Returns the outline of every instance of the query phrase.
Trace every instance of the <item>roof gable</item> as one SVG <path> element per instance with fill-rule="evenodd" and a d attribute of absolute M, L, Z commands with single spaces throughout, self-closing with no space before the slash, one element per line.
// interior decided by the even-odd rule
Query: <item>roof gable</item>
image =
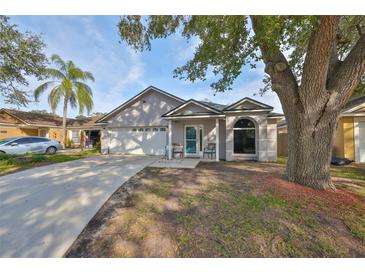
<path fill-rule="evenodd" d="M 186 101 L 182 99 L 167 92 L 157 88 L 153 86 L 150 86 L 145 89 L 124 103 L 102 117 L 96 121 L 96 123 L 100 123 L 104 122 L 109 118 L 129 107 L 129 106 L 137 101 L 142 99 L 145 95 L 151 92 L 157 92 L 163 95 L 173 99 L 181 103 L 185 102 Z"/>
<path fill-rule="evenodd" d="M 202 102 L 197 101 L 193 99 L 191 99 L 186 102 L 182 104 L 168 112 L 163 115 L 163 117 L 180 116 L 188 116 L 207 115 L 214 115 L 221 114 L 221 111 L 213 107 Z"/>
<path fill-rule="evenodd" d="M 360 97 L 356 97 L 348 102 L 344 108 L 343 112 L 342 112 L 343 114 L 360 113 L 365 112 L 365 96 L 358 96 Z"/>
<path fill-rule="evenodd" d="M 0 123 L 5 124 L 20 124 L 24 123 L 24 122 L 20 120 L 20 119 L 13 115 L 12 115 L 5 110 L 3 109 L 1 109 L 0 112 Z"/>
<path fill-rule="evenodd" d="M 259 111 L 257 110 L 270 111 L 274 108 L 266 104 L 262 103 L 250 98 L 246 97 L 230 105 L 223 110 L 224 111 Z"/>

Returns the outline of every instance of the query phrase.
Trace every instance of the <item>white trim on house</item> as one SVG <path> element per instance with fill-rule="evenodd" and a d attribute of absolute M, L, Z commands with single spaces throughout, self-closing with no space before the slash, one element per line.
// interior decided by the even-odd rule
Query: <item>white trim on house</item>
<path fill-rule="evenodd" d="M 361 117 L 365 116 L 365 113 L 343 113 L 345 114 L 340 114 L 340 117 Z"/>
<path fill-rule="evenodd" d="M 360 150 L 359 143 L 359 121 L 357 117 L 355 117 L 354 120 L 354 136 L 355 158 L 355 162 L 359 162 L 360 161 L 360 157 L 359 150 Z"/>
<path fill-rule="evenodd" d="M 168 159 L 171 160 L 172 158 L 172 122 L 173 121 L 169 120 L 168 129 Z"/>
<path fill-rule="evenodd" d="M 216 133 L 216 150 L 215 148 L 216 152 L 215 150 L 216 156 L 215 154 L 216 158 L 216 161 L 219 162 L 219 155 L 220 157 L 219 152 L 220 148 L 219 143 L 219 120 L 220 119 L 216 118 L 216 123 L 215 127 Z"/>
<path fill-rule="evenodd" d="M 168 117 L 164 117 L 164 119 L 169 120 L 181 119 L 185 119 L 190 118 L 188 119 L 195 118 L 223 118 L 226 116 L 224 115 L 190 115 L 186 116 L 178 116 Z"/>
<path fill-rule="evenodd" d="M 360 147 L 361 143 L 361 142 L 365 136 L 360 136 L 360 124 L 365 124 L 365 118 L 363 117 L 354 117 L 354 142 L 355 162 L 364 162 L 364 155 L 361 155 L 361 152 L 363 148 Z"/>
<path fill-rule="evenodd" d="M 365 103 L 361 103 L 363 104 L 360 104 L 344 111 L 343 114 L 347 114 L 362 108 L 365 107 Z"/>
<path fill-rule="evenodd" d="M 202 156 L 204 145 L 204 125 L 198 124 L 187 124 L 185 125 L 184 126 L 183 135 L 184 151 L 184 155 L 188 157 L 198 157 Z M 188 127 L 194 127 L 196 130 L 196 153 L 194 154 L 188 154 L 186 151 L 187 146 L 186 143 L 186 128 Z M 202 142 L 201 147 L 202 145 L 202 150 L 200 150 L 200 127 L 202 130 L 202 134 L 203 134 L 202 138 Z"/>
<path fill-rule="evenodd" d="M 199 102 L 192 99 L 190 99 L 183 104 L 179 106 L 174 109 L 171 110 L 162 116 L 165 118 L 167 118 L 169 117 L 183 108 L 191 104 L 194 104 L 201 107 L 206 109 L 217 114 L 221 113 L 221 112 L 217 110 Z"/>
<path fill-rule="evenodd" d="M 126 107 L 130 104 L 136 101 L 142 96 L 146 93 L 152 90 L 156 91 L 160 93 L 183 103 L 186 101 L 182 99 L 169 93 L 155 87 L 151 86 L 149 86 L 141 92 L 124 103 L 110 112 L 103 116 L 98 120 L 94 123 L 100 123 L 104 120 L 111 116 L 116 112 L 118 112 L 122 110 L 122 109 Z"/>
<path fill-rule="evenodd" d="M 232 142 L 233 142 L 232 154 L 234 157 L 246 159 L 257 159 L 259 150 L 259 133 L 258 135 L 259 130 L 259 126 L 256 120 L 255 120 L 250 117 L 244 116 L 246 117 L 241 117 L 234 122 L 235 125 L 239 120 L 245 119 L 249 120 L 254 123 L 254 128 L 235 128 L 233 125 L 232 132 L 233 134 L 233 138 Z M 255 153 L 250 154 L 248 153 L 235 153 L 234 150 L 234 131 L 237 130 L 254 130 L 255 132 Z"/>
<path fill-rule="evenodd" d="M 256 112 L 254 113 L 259 112 L 271 112 L 271 110 L 269 109 L 257 109 L 247 110 L 244 109 L 240 110 L 223 110 L 224 113 L 249 113 Z M 273 118 L 277 118 L 275 117 L 270 117 Z"/>
<path fill-rule="evenodd" d="M 273 110 L 273 107 L 270 106 L 259 102 L 255 100 L 251 99 L 247 97 L 244 98 L 230 105 L 223 110 L 225 112 L 230 110 L 243 103 L 247 101 L 251 103 L 266 109 L 267 110 Z"/>

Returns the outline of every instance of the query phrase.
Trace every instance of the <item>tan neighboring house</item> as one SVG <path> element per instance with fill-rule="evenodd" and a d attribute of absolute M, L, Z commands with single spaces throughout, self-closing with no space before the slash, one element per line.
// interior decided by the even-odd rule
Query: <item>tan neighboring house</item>
<path fill-rule="evenodd" d="M 62 118 L 56 115 L 29 112 L 2 108 L 4 109 L 0 109 L 0 139 L 21 136 L 41 136 L 57 140 L 61 142 L 63 141 L 62 125 Z M 68 138 L 72 140 L 75 146 L 79 146 L 80 144 L 81 131 L 85 131 L 86 141 L 86 145 L 93 145 L 100 140 L 100 126 L 95 125 L 95 121 L 101 117 L 100 116 L 90 117 L 82 119 L 67 119 L 67 132 Z"/>
<path fill-rule="evenodd" d="M 356 162 L 365 163 L 365 96 L 358 96 L 349 101 L 349 102 L 343 110 L 340 116 L 335 135 L 335 139 L 333 151 L 334 156 L 347 158 Z M 287 151 L 288 147 L 287 140 L 287 128 L 285 122 L 278 124 L 278 156 L 287 156 Z"/>

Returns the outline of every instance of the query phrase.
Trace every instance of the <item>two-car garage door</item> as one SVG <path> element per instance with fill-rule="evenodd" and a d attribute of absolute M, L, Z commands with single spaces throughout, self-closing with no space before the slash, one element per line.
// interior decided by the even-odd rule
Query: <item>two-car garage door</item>
<path fill-rule="evenodd" d="M 112 128 L 108 130 L 109 138 L 109 153 L 121 153 L 143 155 L 164 155 L 167 141 L 167 127 L 137 127 L 135 128 Z"/>

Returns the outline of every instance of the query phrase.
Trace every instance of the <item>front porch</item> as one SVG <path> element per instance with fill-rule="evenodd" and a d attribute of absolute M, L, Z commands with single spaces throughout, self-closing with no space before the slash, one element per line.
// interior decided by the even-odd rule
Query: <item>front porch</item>
<path fill-rule="evenodd" d="M 188 163 L 197 161 L 197 163 L 202 160 L 219 161 L 219 159 L 224 157 L 224 151 L 222 151 L 224 140 L 224 131 L 225 133 L 224 121 L 218 117 L 210 117 L 204 118 L 200 117 L 192 118 L 185 118 L 181 119 L 169 119 L 168 129 L 167 158 L 166 160 L 176 161 L 187 160 L 184 162 Z"/>

